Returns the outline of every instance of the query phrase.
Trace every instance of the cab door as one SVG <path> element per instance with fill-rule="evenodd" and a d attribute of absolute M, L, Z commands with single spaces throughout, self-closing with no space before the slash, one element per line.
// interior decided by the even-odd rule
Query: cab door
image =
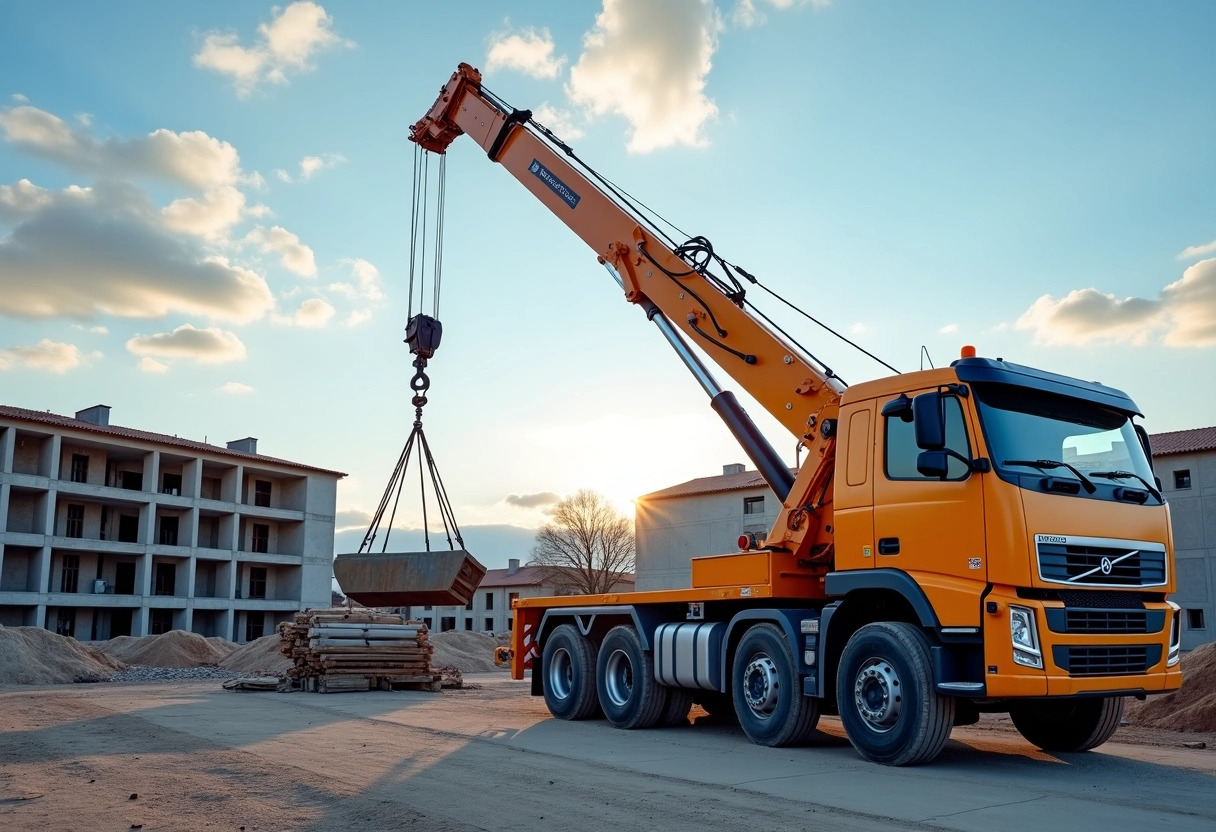
<path fill-rule="evenodd" d="M 979 626 L 979 597 L 987 578 L 983 490 L 981 475 L 960 459 L 950 458 L 945 480 L 926 477 L 917 471 L 917 448 L 911 412 L 908 408 L 888 407 L 876 429 L 878 447 L 875 456 L 874 505 L 875 567 L 901 570 L 912 575 L 928 596 L 943 626 Z M 969 461 L 976 447 L 966 408 L 957 396 L 947 395 L 943 399 L 947 447 Z"/>

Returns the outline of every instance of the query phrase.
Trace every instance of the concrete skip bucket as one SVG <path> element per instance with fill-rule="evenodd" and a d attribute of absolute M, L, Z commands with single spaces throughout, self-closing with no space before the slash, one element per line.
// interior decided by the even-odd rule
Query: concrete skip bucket
<path fill-rule="evenodd" d="M 395 553 L 357 553 L 339 554 L 334 561 L 334 574 L 344 594 L 361 604 L 370 607 L 399 607 L 419 605 L 465 606 L 472 600 L 474 592 L 486 574 L 486 568 L 465 550 Z"/>

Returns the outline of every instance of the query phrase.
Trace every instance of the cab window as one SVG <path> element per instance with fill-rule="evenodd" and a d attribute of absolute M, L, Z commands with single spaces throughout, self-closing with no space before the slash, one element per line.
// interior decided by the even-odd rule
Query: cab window
<path fill-rule="evenodd" d="M 917 469 L 917 457 L 921 450 L 916 444 L 913 421 L 904 421 L 897 415 L 885 417 L 885 434 L 884 471 L 889 480 L 920 480 L 937 481 L 937 478 L 922 476 Z M 956 397 L 944 397 L 943 402 L 945 415 L 946 437 L 946 446 L 968 459 L 972 458 L 961 405 Z M 961 460 L 951 457 L 948 463 L 948 480 L 963 480 L 969 475 L 969 466 Z"/>

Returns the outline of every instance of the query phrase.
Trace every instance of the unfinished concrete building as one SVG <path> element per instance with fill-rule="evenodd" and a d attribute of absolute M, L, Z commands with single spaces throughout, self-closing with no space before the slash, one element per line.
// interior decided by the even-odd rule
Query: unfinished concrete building
<path fill-rule="evenodd" d="M 86 641 L 180 629 L 243 642 L 263 636 L 300 609 L 330 604 L 336 484 L 344 474 L 258 454 L 253 437 L 228 443 L 226 448 L 166 435 L 109 425 L 109 406 L 99 405 L 76 413 L 75 418 L 0 405 L 0 625 L 42 627 Z"/>

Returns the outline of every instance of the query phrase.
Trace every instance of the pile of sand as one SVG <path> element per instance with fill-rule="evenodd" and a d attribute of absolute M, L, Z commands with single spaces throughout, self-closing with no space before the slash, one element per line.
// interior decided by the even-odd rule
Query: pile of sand
<path fill-rule="evenodd" d="M 1216 643 L 1209 643 L 1182 656 L 1183 683 L 1179 690 L 1170 694 L 1150 697 L 1144 702 L 1128 699 L 1124 717 L 1134 725 L 1170 730 L 1194 732 L 1216 732 Z"/>
<path fill-rule="evenodd" d="M 33 627 L 0 628 L 0 683 L 13 684 L 60 684 L 76 682 L 95 682 L 108 680 L 113 671 L 122 669 L 124 665 L 101 652 L 85 646 L 73 638 L 61 636 L 43 628 Z"/>
<path fill-rule="evenodd" d="M 112 658 L 129 665 L 135 665 L 170 668 L 187 668 L 218 665 L 232 651 L 225 646 L 214 644 L 215 640 L 204 637 L 196 633 L 179 630 L 172 630 L 163 634 L 138 637 L 122 636 L 97 644 L 97 648 Z"/>
<path fill-rule="evenodd" d="M 453 630 L 444 632 L 431 632 L 428 639 L 435 648 L 431 663 L 433 667 L 454 667 L 463 673 L 474 673 L 504 670 L 494 665 L 494 649 L 503 644 L 509 644 L 509 636 L 500 637 L 474 632 Z"/>
<path fill-rule="evenodd" d="M 234 645 L 235 650 L 219 662 L 220 667 L 236 672 L 253 674 L 258 673 L 273 675 L 283 674 L 294 665 L 291 658 L 283 655 L 280 651 L 281 638 L 279 634 L 275 633 L 240 646 Z"/>

